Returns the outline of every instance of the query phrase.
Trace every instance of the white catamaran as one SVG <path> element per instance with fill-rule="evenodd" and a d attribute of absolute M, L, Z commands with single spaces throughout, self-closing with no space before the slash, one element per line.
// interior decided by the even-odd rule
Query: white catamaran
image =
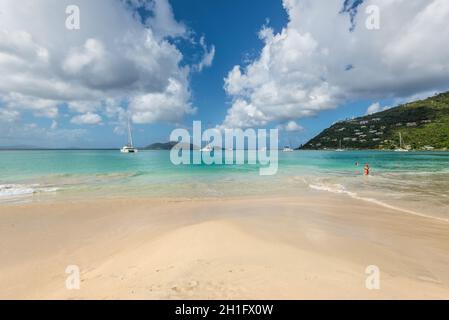
<path fill-rule="evenodd" d="M 133 146 L 133 141 L 131 127 L 130 122 L 128 117 L 128 124 L 127 122 L 128 128 L 128 144 L 121 149 L 120 151 L 123 153 L 137 153 L 138 151 L 138 149 Z"/>
<path fill-rule="evenodd" d="M 339 143 L 339 148 L 334 151 L 338 152 L 342 152 L 346 150 L 342 149 L 342 143 L 340 138 Z"/>
<path fill-rule="evenodd" d="M 403 142 L 402 135 L 399 131 L 399 144 L 400 142 L 399 148 L 396 148 L 395 151 L 398 152 L 408 152 L 409 150 L 404 148 L 403 146 Z"/>
<path fill-rule="evenodd" d="M 292 145 L 290 137 L 288 137 L 289 145 L 284 147 L 283 152 L 294 152 L 294 151 L 291 147 Z"/>

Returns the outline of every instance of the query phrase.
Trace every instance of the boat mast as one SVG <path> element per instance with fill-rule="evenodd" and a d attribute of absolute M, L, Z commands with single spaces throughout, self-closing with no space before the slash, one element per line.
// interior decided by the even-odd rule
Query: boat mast
<path fill-rule="evenodd" d="M 128 145 L 131 147 L 133 147 L 133 142 L 131 129 L 129 115 L 128 118 Z"/>
<path fill-rule="evenodd" d="M 400 146 L 401 149 L 403 146 L 402 136 L 401 132 L 399 132 Z"/>

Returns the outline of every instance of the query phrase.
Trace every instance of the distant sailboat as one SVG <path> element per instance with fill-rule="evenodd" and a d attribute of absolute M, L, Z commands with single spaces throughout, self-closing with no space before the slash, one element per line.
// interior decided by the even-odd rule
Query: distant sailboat
<path fill-rule="evenodd" d="M 215 149 L 210 145 L 211 144 L 207 145 L 199 151 L 203 152 L 211 152 Z"/>
<path fill-rule="evenodd" d="M 199 150 L 201 151 L 199 152 L 207 152 L 211 153 L 210 152 L 214 151 L 214 145 L 213 147 L 212 142 L 211 142 L 205 146 Z M 209 121 L 207 124 L 208 130 L 212 130 L 213 128 L 212 129 L 212 125 Z"/>
<path fill-rule="evenodd" d="M 291 145 L 291 141 L 290 137 L 288 137 L 289 143 L 289 145 L 284 147 L 283 152 L 291 152 L 295 151 L 291 148 L 292 143 Z"/>
<path fill-rule="evenodd" d="M 128 117 L 128 123 L 127 121 L 128 129 L 128 144 L 121 149 L 120 151 L 123 153 L 137 153 L 138 151 L 138 149 L 133 146 L 133 141 L 131 127 L 130 122 Z"/>
<path fill-rule="evenodd" d="M 403 141 L 401 132 L 399 132 L 399 141 L 400 145 L 398 149 L 397 147 L 395 150 L 397 152 L 407 152 L 410 151 L 404 148 L 403 147 Z"/>
<path fill-rule="evenodd" d="M 334 151 L 338 152 L 342 152 L 346 150 L 342 149 L 342 143 L 340 138 L 339 143 L 339 148 Z"/>

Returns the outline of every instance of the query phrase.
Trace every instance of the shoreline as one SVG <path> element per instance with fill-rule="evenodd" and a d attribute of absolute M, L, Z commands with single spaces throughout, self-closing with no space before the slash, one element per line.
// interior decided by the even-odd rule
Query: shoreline
<path fill-rule="evenodd" d="M 22 196 L 0 198 L 0 206 L 16 206 L 29 205 L 67 203 L 67 202 L 75 204 L 80 202 L 85 203 L 91 203 L 107 201 L 120 201 L 124 200 L 131 201 L 139 201 L 143 200 L 169 202 L 190 202 L 201 201 L 205 202 L 216 201 L 248 200 L 290 198 L 296 197 L 292 191 L 284 194 L 279 193 L 256 193 L 237 196 L 233 195 L 203 195 L 191 196 L 169 195 L 165 196 L 149 195 L 144 192 L 141 194 L 123 193 L 125 194 L 114 193 L 107 196 L 95 194 L 88 194 L 84 191 L 74 192 L 72 191 L 61 193 L 60 189 L 52 191 L 32 194 L 25 194 Z M 310 184 L 304 189 L 300 190 L 300 197 L 335 197 L 348 199 L 358 201 L 392 210 L 393 212 L 425 218 L 438 220 L 439 221 L 449 223 L 449 218 L 436 214 L 429 214 L 407 208 L 397 204 L 393 204 L 371 197 L 361 196 L 354 192 L 346 190 L 331 190 L 326 187 Z"/>
<path fill-rule="evenodd" d="M 363 201 L 326 193 L 321 193 L 313 196 L 264 197 L 256 196 L 227 199 L 192 199 L 188 200 L 131 198 L 109 199 L 90 199 L 85 201 L 2 205 L 0 241 L 0 298 L 39 299 L 243 299 L 449 299 L 449 223 L 429 218 L 410 215 Z M 81 290 L 67 290 L 65 286 L 67 265 L 78 265 L 81 273 Z M 379 266 L 381 274 L 381 290 L 368 290 L 365 286 L 366 268 L 371 265 Z"/>

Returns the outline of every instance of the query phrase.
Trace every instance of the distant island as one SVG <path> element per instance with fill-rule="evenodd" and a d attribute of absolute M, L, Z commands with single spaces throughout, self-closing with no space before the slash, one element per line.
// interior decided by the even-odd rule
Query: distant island
<path fill-rule="evenodd" d="M 405 104 L 377 113 L 353 119 L 338 122 L 323 131 L 298 149 L 305 150 L 321 150 L 341 148 L 359 150 L 371 149 L 380 150 L 391 150 L 399 147 L 399 137 L 401 133 L 405 148 L 412 150 L 449 150 L 449 91 L 421 100 Z"/>
<path fill-rule="evenodd" d="M 32 150 L 39 149 L 39 147 L 28 145 L 16 145 L 14 146 L 0 146 L 0 150 Z"/>
<path fill-rule="evenodd" d="M 174 146 L 178 145 L 179 142 L 171 141 L 169 142 L 164 143 L 158 142 L 159 143 L 154 143 L 143 148 L 141 149 L 146 150 L 171 150 Z M 200 148 L 196 147 L 192 144 L 181 144 L 177 147 L 181 148 L 181 147 L 185 149 L 190 148 L 190 150 L 196 150 Z"/>

